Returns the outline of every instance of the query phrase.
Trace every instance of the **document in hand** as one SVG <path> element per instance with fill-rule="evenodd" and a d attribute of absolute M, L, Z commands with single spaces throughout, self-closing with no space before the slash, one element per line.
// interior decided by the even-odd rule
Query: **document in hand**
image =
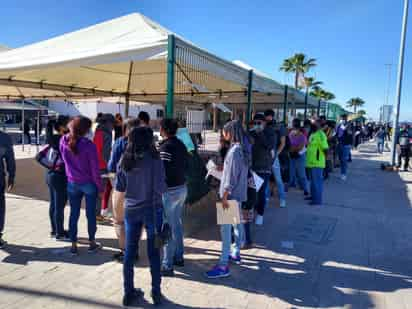
<path fill-rule="evenodd" d="M 237 201 L 233 200 L 229 200 L 228 203 L 229 204 L 229 208 L 228 209 L 224 209 L 221 202 L 216 203 L 217 211 L 217 223 L 218 225 L 231 224 L 239 224 L 241 223 L 240 216 L 240 208 Z"/>

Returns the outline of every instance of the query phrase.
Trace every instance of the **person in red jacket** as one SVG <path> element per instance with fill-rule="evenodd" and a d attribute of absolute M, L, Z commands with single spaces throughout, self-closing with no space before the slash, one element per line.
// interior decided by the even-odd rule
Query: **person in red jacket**
<path fill-rule="evenodd" d="M 109 161 L 111 153 L 112 143 L 113 138 L 112 134 L 115 121 L 114 115 L 110 114 L 102 114 L 98 119 L 98 125 L 96 129 L 93 141 L 97 148 L 99 164 L 100 173 L 105 174 L 108 172 L 107 165 Z M 108 209 L 111 191 L 112 191 L 112 185 L 108 179 L 102 179 L 103 183 L 104 190 L 103 199 L 98 199 L 96 210 L 96 217 L 98 222 L 104 221 L 104 217 L 102 215 L 102 209 L 104 210 Z"/>

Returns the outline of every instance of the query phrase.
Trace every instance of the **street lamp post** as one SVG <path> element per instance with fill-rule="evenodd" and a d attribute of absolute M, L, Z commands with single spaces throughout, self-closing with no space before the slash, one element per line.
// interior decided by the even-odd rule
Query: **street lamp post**
<path fill-rule="evenodd" d="M 392 148 L 392 165 L 395 165 L 396 151 L 396 139 L 398 131 L 400 106 L 402 87 L 403 72 L 404 60 L 405 44 L 407 28 L 408 14 L 409 0 L 404 0 L 404 8 L 402 29 L 400 46 L 400 50 L 398 66 L 397 85 L 396 105 L 394 121 L 393 129 Z"/>

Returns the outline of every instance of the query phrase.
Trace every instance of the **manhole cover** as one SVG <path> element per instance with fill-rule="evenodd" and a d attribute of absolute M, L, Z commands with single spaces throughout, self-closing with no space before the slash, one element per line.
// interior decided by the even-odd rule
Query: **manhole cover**
<path fill-rule="evenodd" d="M 336 224 L 338 220 L 335 218 L 312 215 L 301 214 L 297 216 L 288 229 L 288 238 L 299 241 L 305 241 L 320 244 L 327 242 L 333 234 Z"/>

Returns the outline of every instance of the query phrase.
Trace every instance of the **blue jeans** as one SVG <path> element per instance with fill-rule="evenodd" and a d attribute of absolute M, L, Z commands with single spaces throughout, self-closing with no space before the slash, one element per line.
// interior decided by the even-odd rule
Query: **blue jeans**
<path fill-rule="evenodd" d="M 377 142 L 377 149 L 378 153 L 383 153 L 384 149 L 384 140 L 382 139 L 378 139 Z"/>
<path fill-rule="evenodd" d="M 78 221 L 80 216 L 81 202 L 84 196 L 86 201 L 86 214 L 88 226 L 88 231 L 89 241 L 94 241 L 97 227 L 96 226 L 96 204 L 98 192 L 96 185 L 92 183 L 82 184 L 77 184 L 69 182 L 67 188 L 67 190 L 71 208 L 69 224 L 70 233 L 70 237 L 72 242 L 77 242 L 78 226 Z"/>
<path fill-rule="evenodd" d="M 219 263 L 220 266 L 228 266 L 229 262 L 229 256 L 231 255 L 236 256 L 240 255 L 240 249 L 241 241 L 243 236 L 244 230 L 243 224 L 236 224 L 234 225 L 226 224 L 220 226 L 221 235 L 222 243 L 222 251 Z M 233 248 L 231 248 L 232 242 L 232 227 L 233 229 L 233 233 L 234 239 Z"/>
<path fill-rule="evenodd" d="M 152 207 L 147 207 L 145 208 L 141 208 L 135 209 L 125 208 L 125 252 L 123 269 L 124 287 L 124 293 L 127 294 L 131 293 L 134 289 L 134 264 L 143 225 L 145 226 L 147 237 L 147 254 L 149 259 L 152 282 L 152 292 L 156 293 L 160 293 L 161 288 L 160 259 L 160 248 L 156 248 L 155 237 L 155 229 L 154 212 Z"/>
<path fill-rule="evenodd" d="M 278 193 L 279 197 L 279 200 L 285 200 L 286 198 L 285 190 L 283 181 L 281 173 L 281 169 L 279 159 L 277 156 L 272 166 L 272 170 L 277 186 Z"/>
<path fill-rule="evenodd" d="M 323 184 L 323 168 L 312 168 L 310 169 L 311 173 L 311 192 L 312 200 L 313 204 L 321 205 L 322 204 Z"/>
<path fill-rule="evenodd" d="M 52 233 L 56 233 L 57 236 L 61 236 L 64 235 L 64 210 L 67 200 L 67 180 L 66 175 L 60 173 L 49 171 L 46 176 L 49 189 L 50 196 L 49 217 L 50 217 L 51 229 Z"/>
<path fill-rule="evenodd" d="M 349 145 L 339 145 L 339 156 L 341 172 L 341 175 L 347 175 L 348 161 L 350 158 L 351 146 Z"/>
<path fill-rule="evenodd" d="M 307 181 L 305 165 L 306 163 L 306 154 L 301 154 L 298 159 L 297 157 L 296 159 L 292 158 L 290 160 L 290 173 L 289 186 L 293 187 L 296 186 L 296 177 L 298 181 L 301 188 L 306 192 L 308 191 L 308 185 Z"/>
<path fill-rule="evenodd" d="M 187 188 L 185 184 L 184 186 L 169 188 L 167 192 L 163 194 L 164 220 L 170 225 L 172 233 L 172 238 L 164 247 L 163 261 L 162 263 L 163 267 L 169 269 L 173 268 L 174 261 L 179 261 L 183 260 L 184 251 L 183 232 L 183 224 L 182 220 L 184 205 L 187 195 Z"/>

